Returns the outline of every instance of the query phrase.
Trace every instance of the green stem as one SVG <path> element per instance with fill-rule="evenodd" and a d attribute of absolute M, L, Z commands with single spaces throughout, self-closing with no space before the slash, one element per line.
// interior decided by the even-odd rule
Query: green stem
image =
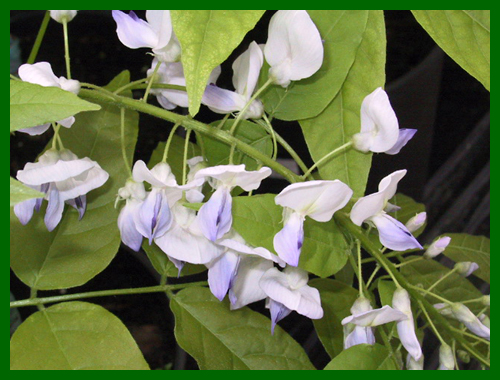
<path fill-rule="evenodd" d="M 457 271 L 457 270 L 458 269 L 454 268 L 439 279 L 435 282 L 426 290 L 430 292 L 433 289 L 443 281 L 451 275 Z"/>
<path fill-rule="evenodd" d="M 395 267 L 400 268 L 404 266 L 415 262 L 420 261 L 424 259 L 423 257 L 416 257 L 418 258 L 411 259 L 407 261 L 402 262 L 399 264 L 395 264 Z"/>
<path fill-rule="evenodd" d="M 98 101 L 114 105 L 118 107 L 124 107 L 160 118 L 183 126 L 187 129 L 190 129 L 203 135 L 208 136 L 225 144 L 230 145 L 235 145 L 240 151 L 253 158 L 259 161 L 264 165 L 269 167 L 277 173 L 281 175 L 287 180 L 292 183 L 299 182 L 303 179 L 284 166 L 273 160 L 253 147 L 243 142 L 226 132 L 192 119 L 186 116 L 177 114 L 173 112 L 130 98 L 116 95 L 108 91 L 80 89 L 79 96 L 90 101 Z"/>
<path fill-rule="evenodd" d="M 307 178 L 307 176 L 313 172 L 316 168 L 325 162 L 336 157 L 337 156 L 345 152 L 352 147 L 353 143 L 354 142 L 350 141 L 346 143 L 327 154 L 315 163 L 306 171 L 302 177 L 303 178 Z"/>
<path fill-rule="evenodd" d="M 187 130 L 186 133 L 184 148 L 183 157 L 183 162 L 182 181 L 182 185 L 185 185 L 187 181 L 187 158 L 189 145 L 189 141 L 191 132 L 191 130 Z"/>
<path fill-rule="evenodd" d="M 49 303 L 55 303 L 76 300 L 90 298 L 109 296 L 126 295 L 152 293 L 171 291 L 196 286 L 206 286 L 208 282 L 204 281 L 199 282 L 195 282 L 182 284 L 168 285 L 159 285 L 148 287 L 121 289 L 116 289 L 70 294 L 62 295 L 58 296 L 44 297 L 14 301 L 10 303 L 10 308 L 42 305 Z"/>
<path fill-rule="evenodd" d="M 278 152 L 277 141 L 276 133 L 275 132 L 265 113 L 263 114 L 263 118 L 265 122 L 266 125 L 267 123 L 268 130 L 271 136 L 273 143 L 273 152 L 272 159 L 275 160 L 276 160 Z"/>
<path fill-rule="evenodd" d="M 425 294 L 425 295 L 429 295 L 445 303 L 450 305 L 454 303 L 428 290 L 413 285 L 409 285 L 409 286 L 418 291 Z"/>
<path fill-rule="evenodd" d="M 147 99 L 149 95 L 150 90 L 155 78 L 158 71 L 162 63 L 163 62 L 159 61 L 158 62 L 155 67 L 153 73 L 148 82 L 145 93 L 142 99 L 144 101 L 142 102 L 147 102 Z"/>
<path fill-rule="evenodd" d="M 447 344 L 446 343 L 443 339 L 441 335 L 438 331 L 432 320 L 427 312 L 425 308 L 420 300 L 416 301 L 418 302 L 420 306 L 420 311 L 421 309 L 426 318 L 434 333 L 441 343 L 443 345 Z"/>
<path fill-rule="evenodd" d="M 67 75 L 67 79 L 71 79 L 70 61 L 69 48 L 68 32 L 68 28 L 67 26 L 68 22 L 66 18 L 65 17 L 62 21 L 63 27 L 64 40 L 65 58 L 66 67 Z"/>
<path fill-rule="evenodd" d="M 368 280 L 365 285 L 367 288 L 368 289 L 371 283 L 375 277 L 375 276 L 379 270 L 380 270 L 381 266 L 377 264 L 376 268 L 375 268 L 370 277 Z"/>
<path fill-rule="evenodd" d="M 45 34 L 48 24 L 50 20 L 50 12 L 46 11 L 36 38 L 33 46 L 27 61 L 28 64 L 32 64 L 35 62 L 37 55 Z"/>
<path fill-rule="evenodd" d="M 357 240 L 356 243 L 357 249 L 358 269 L 359 272 L 358 277 L 360 279 L 359 284 L 359 296 L 362 297 L 363 295 L 363 289 L 362 272 L 361 253 L 361 246 L 359 240 Z"/>
<path fill-rule="evenodd" d="M 169 150 L 173 137 L 175 134 L 179 126 L 179 124 L 178 123 L 173 126 L 172 130 L 171 130 L 166 142 L 163 155 L 162 162 L 167 162 L 168 154 Z"/>
<path fill-rule="evenodd" d="M 449 323 L 420 292 L 422 289 L 415 287 L 409 283 L 403 275 L 397 271 L 392 262 L 382 255 L 377 248 L 364 233 L 361 228 L 353 224 L 345 214 L 339 213 L 335 213 L 335 220 L 345 229 L 352 234 L 355 238 L 359 239 L 363 247 L 371 256 L 375 258 L 378 263 L 391 273 L 392 277 L 397 279 L 400 285 L 407 290 L 414 299 L 421 302 L 431 318 L 444 329 L 467 351 L 479 361 L 489 367 L 491 363 L 486 359 L 477 351 L 470 344 L 463 336 L 455 331 Z"/>
<path fill-rule="evenodd" d="M 54 134 L 52 140 L 52 149 L 57 149 L 57 145 L 59 133 L 60 125 L 56 123 L 52 123 L 52 126 L 54 130 Z"/>
<path fill-rule="evenodd" d="M 126 169 L 131 175 L 132 173 L 131 167 L 128 161 L 125 144 L 125 108 L 120 108 L 120 123 L 121 129 L 120 127 L 121 135 L 121 145 L 122 155 Z"/>
<path fill-rule="evenodd" d="M 123 86 L 118 88 L 118 89 L 112 92 L 115 94 L 119 94 L 124 91 L 130 89 L 135 89 L 136 87 L 134 86 L 145 84 L 145 88 L 147 88 L 149 84 L 145 83 L 146 82 L 148 81 L 148 78 L 144 78 L 134 81 L 131 82 Z"/>

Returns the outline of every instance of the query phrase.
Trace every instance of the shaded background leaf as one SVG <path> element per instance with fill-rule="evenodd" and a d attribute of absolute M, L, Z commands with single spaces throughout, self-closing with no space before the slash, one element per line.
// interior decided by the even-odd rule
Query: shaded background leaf
<path fill-rule="evenodd" d="M 324 369 L 327 370 L 398 370 L 386 347 L 379 344 L 370 345 L 366 344 L 361 344 L 353 346 L 342 352 L 331 361 Z"/>
<path fill-rule="evenodd" d="M 11 207 L 18 203 L 22 202 L 29 199 L 43 197 L 45 194 L 32 189 L 28 187 L 14 178 L 10 177 L 10 205 Z"/>

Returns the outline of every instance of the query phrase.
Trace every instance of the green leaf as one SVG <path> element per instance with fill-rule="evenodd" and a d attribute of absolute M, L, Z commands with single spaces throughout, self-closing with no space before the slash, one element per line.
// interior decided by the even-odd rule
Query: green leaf
<path fill-rule="evenodd" d="M 471 75 L 481 82 L 488 91 L 490 90 L 490 10 L 412 10 L 414 16 L 421 25 L 440 47 L 456 62 Z"/>
<path fill-rule="evenodd" d="M 10 342 L 10 370 L 149 370 L 149 366 L 144 359 L 139 348 L 127 329 L 119 319 L 100 306 L 83 302 L 66 302 L 49 307 L 32 315 L 17 329 Z"/>
<path fill-rule="evenodd" d="M 238 310 L 230 311 L 228 301 L 219 302 L 210 292 L 207 288 L 193 288 L 185 288 L 171 299 L 171 307 L 175 317 L 175 334 L 178 344 L 195 359 L 202 370 L 247 370 L 251 369 L 266 370 L 314 370 L 313 366 L 302 348 L 294 339 L 277 325 L 273 336 L 270 330 L 271 323 L 269 319 L 259 313 L 253 311 L 246 307 Z"/>
<path fill-rule="evenodd" d="M 425 211 L 425 205 L 421 203 L 414 201 L 411 197 L 398 193 L 391 199 L 390 203 L 395 205 L 401 208 L 401 209 L 394 212 L 392 216 L 404 224 L 406 224 L 410 218 L 414 217 L 417 214 Z M 425 228 L 425 224 L 416 231 L 412 233 L 416 238 L 423 232 Z"/>
<path fill-rule="evenodd" d="M 299 121 L 312 158 L 316 162 L 330 152 L 351 140 L 352 136 L 360 131 L 360 107 L 364 98 L 378 87 L 383 86 L 385 81 L 385 66 L 386 44 L 384 17 L 382 11 L 369 11 L 368 18 L 363 31 L 363 37 L 361 43 L 356 51 L 354 62 L 340 90 L 332 101 L 321 114 L 313 118 Z M 323 179 L 339 179 L 348 185 L 354 192 L 354 197 L 363 196 L 371 164 L 371 154 L 365 154 L 351 149 L 346 152 L 320 165 L 319 173 Z"/>
<path fill-rule="evenodd" d="M 327 222 L 318 222 L 311 219 L 307 218 L 304 224 L 304 240 L 300 256 L 299 267 L 312 273 L 320 277 L 328 277 L 336 273 L 344 267 L 347 261 L 350 250 L 343 234 L 334 220 Z"/>
<path fill-rule="evenodd" d="M 178 183 L 181 183 L 183 170 L 183 162 L 185 139 L 177 135 L 174 135 L 168 153 L 167 162 L 176 178 Z M 149 161 L 148 166 L 150 168 L 162 161 L 166 142 L 160 142 L 157 147 L 153 152 Z M 201 155 L 201 149 L 195 144 L 189 141 L 187 159 Z"/>
<path fill-rule="evenodd" d="M 343 351 L 343 344 L 344 338 L 343 327 L 341 324 L 342 319 L 350 315 L 350 309 L 358 296 L 358 291 L 351 287 L 339 281 L 328 279 L 314 279 L 309 281 L 309 285 L 318 289 L 320 293 L 322 306 L 324 313 L 323 318 L 313 321 L 317 334 L 330 357 L 333 358 Z"/>
<path fill-rule="evenodd" d="M 324 51 L 324 59 L 320 70 L 310 77 L 296 82 L 292 82 L 289 87 L 285 89 L 279 86 L 273 86 L 264 93 L 263 100 L 266 111 L 274 117 L 284 120 L 299 120 L 314 117 L 321 113 L 337 94 L 344 82 L 355 59 L 357 51 L 362 40 L 368 17 L 368 11 L 364 10 L 309 10 L 308 12 L 319 31 L 323 41 Z M 265 67 L 263 77 L 267 78 L 267 67 Z"/>
<path fill-rule="evenodd" d="M 142 246 L 155 270 L 161 275 L 174 278 L 179 276 L 179 272 L 175 265 L 170 261 L 165 253 L 155 244 L 150 246 L 146 240 Z M 191 275 L 203 272 L 207 269 L 204 265 L 197 265 L 186 263 L 183 268 L 180 275 L 183 276 Z"/>
<path fill-rule="evenodd" d="M 270 135 L 265 131 L 263 127 L 249 121 L 244 120 L 239 123 L 234 135 L 240 140 L 263 153 L 269 157 L 272 155 L 273 146 Z M 207 136 L 202 136 L 206 156 L 209 166 L 223 165 L 227 165 L 229 162 L 230 146 Z M 245 164 L 247 170 L 258 170 L 259 164 L 256 160 L 236 150 L 233 159 L 233 164 Z M 234 120 L 229 120 L 223 124 L 222 130 L 230 130 Z M 215 127 L 219 125 L 221 121 L 217 121 L 210 124 Z"/>
<path fill-rule="evenodd" d="M 10 205 L 11 207 L 19 203 L 30 199 L 44 197 L 45 194 L 32 189 L 26 186 L 22 183 L 11 177 L 10 178 Z"/>
<path fill-rule="evenodd" d="M 85 101 L 79 98 L 74 94 L 56 87 L 44 87 L 39 85 L 21 81 L 10 80 L 10 131 L 13 132 L 19 129 L 31 127 L 64 119 L 83 111 L 93 111 L 101 109 L 99 105 Z"/>
<path fill-rule="evenodd" d="M 401 268 L 401 272 L 412 285 L 422 285 L 424 289 L 427 289 L 437 281 L 450 272 L 450 269 L 433 260 L 424 260 L 426 259 L 405 265 Z M 467 279 L 455 273 L 453 273 L 431 290 L 438 295 L 447 299 L 453 302 L 460 302 L 481 297 L 482 293 Z M 478 312 L 483 307 L 477 304 L 470 304 L 471 310 Z M 430 302 L 437 303 L 442 301 L 429 298 Z M 408 256 L 407 260 L 415 259 L 415 256 Z"/>
<path fill-rule="evenodd" d="M 26 226 L 22 226 L 15 215 L 11 211 L 10 228 L 10 247 L 11 267 L 19 278 L 27 285 L 40 290 L 61 289 L 82 285 L 106 268 L 114 257 L 120 246 L 120 235 L 117 225 L 118 209 L 114 209 L 114 201 L 119 188 L 123 186 L 129 175 L 123 162 L 120 139 L 120 110 L 112 105 L 103 105 L 100 111 L 81 114 L 71 129 L 61 129 L 60 134 L 65 147 L 69 149 L 79 157 L 89 157 L 99 163 L 110 175 L 110 179 L 100 188 L 89 193 L 87 197 L 87 209 L 84 218 L 79 222 L 77 211 L 67 205 L 59 226 L 53 232 L 48 232 L 43 222 L 44 209 L 34 215 L 31 221 Z M 128 159 L 131 163 L 138 132 L 138 114 L 127 110 L 125 120 L 125 142 Z M 113 90 L 129 82 L 129 72 L 123 72 L 106 88 Z"/>
<path fill-rule="evenodd" d="M 456 262 L 465 261 L 469 261 L 476 262 L 480 268 L 473 272 L 473 274 L 490 284 L 490 239 L 482 236 L 475 236 L 467 234 L 455 234 L 443 234 L 443 236 L 449 236 L 451 239 L 450 243 L 445 250 L 443 254 Z"/>
<path fill-rule="evenodd" d="M 198 113 L 202 96 L 212 70 L 226 60 L 235 48 L 240 44 L 247 32 L 252 29 L 263 14 L 264 10 L 170 10 L 173 27 L 181 45 L 182 53 L 181 59 L 186 80 L 186 87 L 189 97 L 189 114 L 194 117 Z"/>
<path fill-rule="evenodd" d="M 245 240 L 249 244 L 255 247 L 263 247 L 274 253 L 273 239 L 275 234 L 281 230 L 282 226 L 282 207 L 275 204 L 274 199 L 276 194 L 264 194 L 262 195 L 233 197 L 233 201 L 232 210 L 233 222 L 232 226 Z"/>
<path fill-rule="evenodd" d="M 361 344 L 353 346 L 342 352 L 331 361 L 324 369 L 327 370 L 398 370 L 387 348 L 379 344 L 371 345 Z"/>

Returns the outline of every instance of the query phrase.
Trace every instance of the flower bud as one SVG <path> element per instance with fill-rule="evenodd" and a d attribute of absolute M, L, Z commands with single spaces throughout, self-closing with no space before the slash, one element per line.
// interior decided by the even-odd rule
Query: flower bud
<path fill-rule="evenodd" d="M 468 364 L 470 361 L 470 355 L 467 351 L 461 350 L 457 350 L 457 354 L 459 359 L 464 363 Z"/>
<path fill-rule="evenodd" d="M 425 224 L 426 220 L 426 212 L 422 212 L 417 214 L 416 215 L 407 221 L 406 225 L 407 229 L 412 233 L 416 231 Z"/>
<path fill-rule="evenodd" d="M 482 297 L 481 301 L 484 306 L 490 306 L 490 295 L 486 295 Z"/>
<path fill-rule="evenodd" d="M 455 366 L 455 362 L 454 357 L 452 350 L 450 346 L 446 344 L 442 344 L 439 351 L 439 362 L 440 364 L 438 369 L 441 370 L 453 370 Z"/>
<path fill-rule="evenodd" d="M 60 23 L 67 22 L 71 21 L 76 15 L 77 14 L 77 10 L 49 10 L 51 18 Z"/>
<path fill-rule="evenodd" d="M 424 254 L 424 258 L 430 259 L 435 257 L 444 251 L 447 246 L 448 246 L 451 240 L 451 238 L 446 236 L 443 236 L 434 241 L 428 248 Z"/>
<path fill-rule="evenodd" d="M 455 267 L 454 267 L 458 274 L 459 274 L 464 277 L 467 277 L 473 272 L 479 268 L 478 264 L 474 262 L 460 262 L 455 264 Z"/>
<path fill-rule="evenodd" d="M 459 303 L 455 303 L 450 307 L 454 317 L 465 325 L 470 331 L 478 336 L 482 337 L 489 340 L 490 338 L 490 329 L 486 325 L 481 322 L 479 318 L 474 315 L 465 305 Z"/>

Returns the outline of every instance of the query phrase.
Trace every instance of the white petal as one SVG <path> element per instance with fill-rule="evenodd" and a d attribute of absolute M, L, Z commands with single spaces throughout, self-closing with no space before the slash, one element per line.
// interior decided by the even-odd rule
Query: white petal
<path fill-rule="evenodd" d="M 40 85 L 46 87 L 60 87 L 59 80 L 55 75 L 52 70 L 51 65 L 47 62 L 39 62 L 34 64 L 24 64 L 19 67 L 18 72 L 19 77 L 24 81 L 27 82 Z"/>
<path fill-rule="evenodd" d="M 398 139 L 395 145 L 390 149 L 384 152 L 387 154 L 392 155 L 398 154 L 403 147 L 407 144 L 409 140 L 411 140 L 417 131 L 416 129 L 407 129 L 403 128 L 399 130 L 399 134 Z"/>
<path fill-rule="evenodd" d="M 52 124 L 48 123 L 42 125 L 26 128 L 16 130 L 19 132 L 26 133 L 32 136 L 39 135 L 43 134 L 43 133 L 49 129 L 51 125 Z"/>
<path fill-rule="evenodd" d="M 392 303 L 393 308 L 407 314 L 408 319 L 397 322 L 397 329 L 400 340 L 404 347 L 413 358 L 418 361 L 422 355 L 422 351 L 415 332 L 415 326 L 411 308 L 410 298 L 408 292 L 402 288 L 398 288 L 394 293 Z"/>
<path fill-rule="evenodd" d="M 477 317 L 463 304 L 456 303 L 452 305 L 451 309 L 453 316 L 461 322 L 472 332 L 478 336 L 490 340 L 490 329 L 481 322 L 478 317 Z"/>
<path fill-rule="evenodd" d="M 337 179 L 333 181 L 311 181 L 300 183 L 295 183 L 288 186 L 275 197 L 275 204 L 290 208 L 303 216 L 308 216 L 317 221 L 322 222 L 326 222 L 330 220 L 335 212 L 345 206 L 351 197 L 353 192 L 347 185 Z"/>
<path fill-rule="evenodd" d="M 246 305 L 263 299 L 268 297 L 258 284 L 264 273 L 268 270 L 273 267 L 272 262 L 255 256 L 245 256 L 241 257 L 236 276 L 232 287 L 229 292 L 229 297 L 231 301 L 231 309 L 238 309 Z"/>
<path fill-rule="evenodd" d="M 158 171 L 154 172 L 148 168 L 144 161 L 140 160 L 135 162 L 133 169 L 133 177 L 134 181 L 139 182 L 147 182 L 153 186 L 161 188 L 175 183 L 172 180 L 168 175 L 167 171 L 170 172 L 170 168 L 166 169 L 165 165 L 169 164 L 158 166 Z M 166 184 L 165 180 L 169 180 Z M 158 178 L 161 176 L 163 178 Z"/>
<path fill-rule="evenodd" d="M 255 89 L 263 62 L 263 55 L 262 51 L 255 41 L 250 43 L 250 44 L 248 49 L 235 60 L 232 66 L 233 72 L 233 84 L 237 93 L 243 95 L 246 100 L 250 99 Z"/>
<path fill-rule="evenodd" d="M 381 308 L 370 310 L 365 312 L 347 317 L 342 320 L 342 324 L 352 323 L 358 326 L 367 327 L 372 326 L 376 326 L 395 321 L 403 320 L 408 318 L 405 313 L 394 309 L 387 305 L 386 305 Z"/>
<path fill-rule="evenodd" d="M 118 10 L 113 10 L 112 15 L 117 25 L 117 34 L 120 41 L 126 46 L 133 49 L 144 47 L 155 48 L 158 43 L 158 36 L 151 26 L 146 21 L 139 19 L 135 13 L 131 11 L 128 15 Z"/>
<path fill-rule="evenodd" d="M 290 289 L 286 275 L 275 268 L 272 268 L 266 271 L 259 282 L 261 288 L 271 299 L 284 305 L 291 310 L 296 310 L 300 304 L 301 294 L 298 292 Z"/>
<path fill-rule="evenodd" d="M 77 10 L 50 10 L 50 17 L 56 21 L 62 24 L 65 19 L 67 23 L 68 22 L 71 21 L 76 15 L 77 14 Z"/>
<path fill-rule="evenodd" d="M 351 210 L 350 214 L 350 218 L 353 223 L 359 226 L 368 219 L 375 215 L 379 213 L 384 209 L 385 201 L 385 197 L 383 193 L 377 192 L 361 198 L 355 203 Z"/>
<path fill-rule="evenodd" d="M 161 190 L 153 189 L 142 203 L 136 215 L 135 223 L 139 232 L 149 240 L 149 244 L 151 245 L 154 238 L 162 236 L 170 228 L 173 219 L 169 207 L 168 202 Z"/>
<path fill-rule="evenodd" d="M 388 151 L 397 143 L 399 135 L 399 124 L 395 113 L 391 105 L 387 94 L 383 89 L 379 87 L 366 97 L 363 101 L 361 107 L 361 133 L 366 134 L 370 136 L 369 150 L 378 153 Z"/>
<path fill-rule="evenodd" d="M 158 40 L 153 48 L 160 49 L 166 46 L 170 42 L 173 30 L 172 27 L 170 12 L 169 10 L 146 10 L 146 19 L 148 23 L 157 36 Z"/>
<path fill-rule="evenodd" d="M 429 259 L 435 257 L 444 251 L 449 244 L 451 240 L 451 238 L 447 236 L 443 236 L 435 240 L 428 248 L 424 254 L 424 258 L 425 257 Z"/>
<path fill-rule="evenodd" d="M 289 265 L 294 266 L 298 266 L 301 250 L 303 244 L 304 236 L 303 226 L 304 218 L 297 213 L 292 213 L 284 225 L 283 229 L 278 232 L 274 237 L 273 242 L 274 248 L 280 258 Z"/>
<path fill-rule="evenodd" d="M 264 259 L 277 263 L 284 268 L 285 264 L 279 257 L 272 253 L 268 250 L 262 247 L 258 247 L 254 248 L 250 247 L 244 243 L 237 241 L 233 239 L 222 239 L 216 243 L 225 247 L 235 251 L 241 254 L 247 255 L 258 256 Z"/>
<path fill-rule="evenodd" d="M 208 239 L 214 242 L 219 239 L 230 230 L 232 223 L 232 198 L 228 189 L 221 187 L 213 193 L 211 197 L 200 209 L 197 217 L 200 228 L 204 236 Z"/>
<path fill-rule="evenodd" d="M 439 354 L 439 365 L 440 363 L 438 370 L 454 370 L 455 366 L 455 361 L 454 357 L 453 352 L 450 346 L 446 344 L 442 344 L 440 347 Z"/>
<path fill-rule="evenodd" d="M 344 342 L 344 349 L 347 349 L 353 346 L 361 344 L 368 344 L 373 345 L 375 342 L 375 338 L 371 327 L 365 327 L 355 326 L 353 330 L 345 337 Z"/>
<path fill-rule="evenodd" d="M 246 100 L 244 96 L 232 91 L 220 88 L 214 85 L 208 85 L 206 88 L 202 97 L 202 104 L 208 106 L 212 111 L 217 113 L 224 114 L 240 111 L 244 108 L 246 104 Z"/>
<path fill-rule="evenodd" d="M 398 182 L 406 175 L 407 171 L 406 169 L 396 171 L 385 177 L 380 181 L 378 188 L 380 192 L 384 193 L 385 199 L 388 200 L 392 198 L 396 194 Z"/>
<path fill-rule="evenodd" d="M 266 178 L 271 174 L 271 169 L 267 167 L 263 167 L 257 171 L 245 171 L 245 165 L 241 164 L 242 165 L 222 165 L 201 169 L 195 174 L 195 179 L 210 177 L 218 181 L 226 187 L 231 189 L 237 186 L 241 187 L 244 191 L 249 191 L 257 189 L 260 185 L 261 181 Z"/>
<path fill-rule="evenodd" d="M 135 251 L 139 251 L 143 240 L 143 235 L 137 230 L 136 225 L 134 220 L 140 204 L 137 200 L 129 200 L 126 204 L 122 209 L 118 217 L 118 226 L 120 231 L 121 237 L 122 242 L 129 247 Z"/>
<path fill-rule="evenodd" d="M 63 200 L 73 199 L 86 194 L 92 190 L 100 187 L 109 179 L 109 174 L 105 171 L 95 162 L 87 158 L 81 159 L 83 160 L 92 162 L 95 165 L 89 170 L 73 177 L 62 181 L 56 182 L 55 184 L 60 193 Z"/>
<path fill-rule="evenodd" d="M 221 301 L 222 301 L 229 289 L 232 285 L 238 266 L 240 260 L 239 255 L 235 254 L 230 251 L 228 251 L 212 261 L 207 265 L 208 269 L 208 284 L 213 295 Z"/>
<path fill-rule="evenodd" d="M 14 212 L 17 217 L 22 225 L 26 225 L 31 219 L 33 215 L 35 204 L 36 206 L 37 199 L 33 198 L 19 203 L 14 206 Z"/>
<path fill-rule="evenodd" d="M 298 291 L 301 295 L 300 301 L 299 305 L 296 310 L 299 314 L 303 315 L 311 319 L 321 319 L 324 313 L 321 305 L 321 301 L 319 291 L 315 288 L 306 285 L 298 289 Z"/>
<path fill-rule="evenodd" d="M 384 213 L 377 214 L 370 219 L 375 225 L 379 233 L 380 242 L 387 248 L 397 251 L 404 251 L 410 249 L 421 249 L 423 248 L 417 240 L 408 230 L 404 224 Z"/>
<path fill-rule="evenodd" d="M 66 128 L 70 128 L 74 123 L 75 122 L 75 118 L 72 116 L 69 117 L 58 121 L 59 124 Z"/>
<path fill-rule="evenodd" d="M 64 200 L 61 199 L 59 194 L 57 190 L 54 186 L 51 186 L 48 193 L 48 204 L 45 216 L 44 221 L 49 232 L 50 231 L 54 230 L 62 218 L 62 214 L 64 209 Z"/>

